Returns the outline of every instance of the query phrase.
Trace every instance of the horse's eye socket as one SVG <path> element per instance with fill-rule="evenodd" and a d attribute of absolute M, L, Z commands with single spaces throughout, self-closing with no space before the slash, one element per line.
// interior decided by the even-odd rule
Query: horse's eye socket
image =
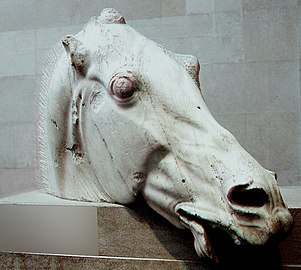
<path fill-rule="evenodd" d="M 131 100 L 134 96 L 134 94 L 137 88 L 136 81 L 134 77 L 124 75 L 122 76 L 116 76 L 111 82 L 111 93 L 112 95 L 117 101 L 124 102 Z"/>

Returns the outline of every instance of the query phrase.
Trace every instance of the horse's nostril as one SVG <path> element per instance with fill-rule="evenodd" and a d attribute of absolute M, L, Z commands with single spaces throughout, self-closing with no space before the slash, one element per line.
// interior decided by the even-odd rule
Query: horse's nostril
<path fill-rule="evenodd" d="M 240 186 L 236 186 L 231 189 L 228 195 L 228 199 L 229 199 L 231 203 L 236 204 L 241 206 L 258 207 L 264 206 L 269 200 L 269 197 L 267 193 L 261 188 L 250 188 L 249 185 L 238 185 Z"/>

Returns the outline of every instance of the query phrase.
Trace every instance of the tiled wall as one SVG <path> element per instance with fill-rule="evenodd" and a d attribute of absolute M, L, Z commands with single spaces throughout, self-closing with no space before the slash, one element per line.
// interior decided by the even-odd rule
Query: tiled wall
<path fill-rule="evenodd" d="M 197 55 L 201 64 L 201 86 L 209 108 L 218 121 L 233 133 L 244 147 L 265 167 L 278 173 L 280 185 L 301 185 L 300 172 L 300 77 L 299 68 L 301 40 L 301 0 L 151 0 L 147 1 L 123 0 L 36 0 L 30 1 L 12 0 L 0 2 L 0 58 L 2 62 L 0 68 L 0 196 L 34 188 L 33 174 L 34 170 L 34 95 L 35 84 L 45 55 L 49 47 L 65 35 L 77 33 L 92 15 L 97 15 L 104 7 L 114 7 L 125 16 L 129 24 L 148 37 L 157 41 L 173 51 Z"/>

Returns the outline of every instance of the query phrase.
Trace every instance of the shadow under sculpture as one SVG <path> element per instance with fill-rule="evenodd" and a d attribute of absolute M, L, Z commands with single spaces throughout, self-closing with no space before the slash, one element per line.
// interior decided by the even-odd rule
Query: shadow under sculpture
<path fill-rule="evenodd" d="M 39 98 L 39 112 L 38 129 L 39 147 L 38 152 L 41 175 L 48 193 L 67 199 L 97 202 L 116 202 L 122 204 L 132 204 L 138 195 L 142 196 L 148 205 L 178 228 L 187 228 L 193 233 L 195 250 L 200 257 L 209 257 L 218 262 L 218 257 L 212 245 L 209 230 L 216 227 L 228 233 L 236 244 L 263 245 L 274 235 L 289 231 L 292 224 L 292 218 L 282 198 L 277 185 L 275 173 L 265 169 L 241 147 L 233 135 L 217 123 L 207 108 L 202 96 L 199 83 L 199 62 L 194 56 L 175 54 L 145 37 L 126 24 L 125 20 L 115 9 L 104 9 L 100 15 L 91 19 L 82 31 L 74 36 L 66 36 L 61 43 L 56 45 L 48 59 L 41 83 Z"/>

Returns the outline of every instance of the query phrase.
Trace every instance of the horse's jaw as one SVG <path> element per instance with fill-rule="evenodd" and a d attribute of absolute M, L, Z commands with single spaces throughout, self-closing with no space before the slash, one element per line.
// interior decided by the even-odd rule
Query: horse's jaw
<path fill-rule="evenodd" d="M 176 206 L 175 212 L 184 226 L 191 231 L 194 237 L 194 245 L 196 252 L 200 257 L 205 258 L 209 258 L 215 262 L 219 262 L 219 258 L 214 249 L 210 235 L 208 231 L 211 228 L 208 226 L 215 226 L 215 224 L 219 224 L 215 221 L 214 223 L 205 218 L 202 214 L 202 210 L 198 211 L 192 204 L 190 205 L 186 203 L 181 203 Z M 233 236 L 235 235 L 237 243 L 240 243 L 241 241 L 234 233 Z"/>
<path fill-rule="evenodd" d="M 255 222 L 251 220 L 247 222 L 242 222 L 235 217 L 235 213 L 223 214 L 217 219 L 217 213 L 205 211 L 196 203 L 184 203 L 180 203 L 175 207 L 175 212 L 184 226 L 191 231 L 194 237 L 194 243 L 195 249 L 198 255 L 203 258 L 209 258 L 216 262 L 220 261 L 219 255 L 215 250 L 216 240 L 220 243 L 222 239 L 216 239 L 213 234 L 214 234 L 216 230 L 223 231 L 224 236 L 232 238 L 233 245 L 241 245 L 245 246 L 252 245 L 257 245 L 257 246 L 266 244 L 272 235 L 281 234 L 287 234 L 291 228 L 292 218 L 289 212 L 285 209 L 277 209 L 277 211 L 273 211 L 271 217 L 264 220 L 260 220 Z"/>
<path fill-rule="evenodd" d="M 199 164 L 184 162 L 170 152 L 159 162 L 158 167 L 150 171 L 145 182 L 143 193 L 146 201 L 153 209 L 179 228 L 190 230 L 194 237 L 194 244 L 197 254 L 203 258 L 209 258 L 218 263 L 220 254 L 216 249 L 216 243 L 215 232 L 223 232 L 222 235 L 234 245 L 263 245 L 274 235 L 282 235 L 290 230 L 292 223 L 292 218 L 282 199 L 273 176 L 261 167 L 257 167 L 261 172 L 261 179 L 254 183 L 244 185 L 230 180 L 220 184 L 212 185 L 212 181 L 216 178 L 210 174 L 210 166 L 206 168 Z M 249 201 L 237 199 L 238 194 L 247 197 L 252 196 Z M 225 169 L 224 178 L 229 179 L 229 174 Z M 199 173 L 202 172 L 203 179 Z M 240 179 L 244 178 L 242 173 Z"/>

